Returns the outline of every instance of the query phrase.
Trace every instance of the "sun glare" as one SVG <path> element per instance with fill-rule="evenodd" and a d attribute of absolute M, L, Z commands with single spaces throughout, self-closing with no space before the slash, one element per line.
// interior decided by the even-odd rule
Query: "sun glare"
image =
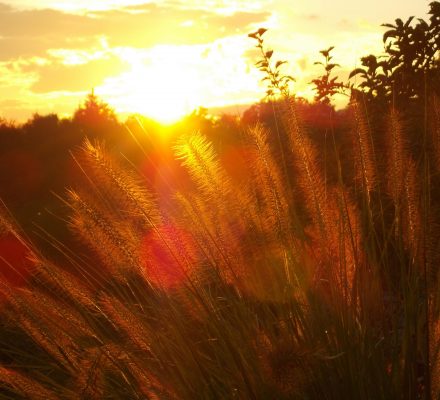
<path fill-rule="evenodd" d="M 163 123 L 175 122 L 199 107 L 216 108 L 257 101 L 264 91 L 261 86 L 259 72 L 252 68 L 253 61 L 246 58 L 245 54 L 249 46 L 247 38 L 236 37 L 220 40 L 208 45 L 160 45 L 144 50 L 124 48 L 113 49 L 112 52 L 130 66 L 129 70 L 117 76 L 107 79 L 104 84 L 96 88 L 98 94 L 107 100 L 118 113 L 124 114 L 139 113 Z"/>
<path fill-rule="evenodd" d="M 108 81 L 101 88 L 100 93 L 107 93 L 112 97 L 118 93 L 112 102 L 118 112 L 140 113 L 163 123 L 169 124 L 177 121 L 199 106 L 201 102 L 200 88 L 195 70 L 186 63 L 178 62 L 181 55 L 175 46 L 157 48 L 147 59 L 142 59 L 139 54 L 129 53 L 124 54 L 123 58 L 128 61 L 131 66 L 130 71 Z"/>

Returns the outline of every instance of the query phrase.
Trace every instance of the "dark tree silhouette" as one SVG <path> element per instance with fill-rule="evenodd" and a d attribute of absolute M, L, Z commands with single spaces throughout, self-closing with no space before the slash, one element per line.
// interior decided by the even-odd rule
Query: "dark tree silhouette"
<path fill-rule="evenodd" d="M 89 137 L 110 139 L 116 131 L 120 130 L 120 126 L 115 113 L 108 104 L 99 99 L 92 89 L 92 91 L 87 97 L 83 105 L 80 106 L 75 112 L 73 116 L 73 123 L 78 126 L 79 126 L 83 133 Z"/>
<path fill-rule="evenodd" d="M 382 24 L 388 29 L 383 36 L 384 49 L 385 53 L 381 56 L 369 55 L 361 59 L 362 66 L 352 71 L 349 78 L 359 75 L 362 79 L 361 83 L 356 87 L 367 95 L 367 99 L 389 102 L 401 106 L 409 102 L 420 101 L 424 98 L 428 87 L 430 91 L 438 92 L 440 71 L 439 57 L 440 41 L 440 1 L 430 2 L 429 21 L 418 18 L 416 21 L 412 15 L 405 22 L 399 18 L 393 23 Z"/>

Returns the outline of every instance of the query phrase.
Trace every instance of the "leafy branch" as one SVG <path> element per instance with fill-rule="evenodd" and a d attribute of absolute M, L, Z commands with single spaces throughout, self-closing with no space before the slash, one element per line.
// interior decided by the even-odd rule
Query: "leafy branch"
<path fill-rule="evenodd" d="M 262 37 L 267 30 L 264 28 L 260 28 L 255 32 L 248 35 L 251 38 L 257 40 L 256 48 L 259 49 L 261 57 L 255 64 L 259 70 L 265 74 L 261 81 L 268 81 L 268 88 L 266 91 L 266 96 L 271 97 L 279 94 L 285 97 L 289 97 L 290 93 L 289 86 L 290 88 L 290 83 L 296 81 L 291 75 L 284 75 L 281 71 L 281 67 L 288 62 L 279 60 L 277 61 L 272 61 L 273 51 L 274 50 L 266 49 L 264 45 L 264 41 Z"/>
<path fill-rule="evenodd" d="M 313 64 L 323 66 L 324 70 L 324 74 L 318 78 L 314 79 L 310 82 L 314 85 L 314 89 L 316 92 L 315 101 L 330 105 L 331 99 L 335 94 L 345 94 L 345 90 L 347 87 L 344 83 L 338 80 L 339 76 L 332 76 L 333 69 L 336 67 L 340 67 L 340 65 L 335 63 L 331 62 L 333 58 L 330 52 L 335 48 L 332 46 L 325 50 L 321 50 L 320 53 L 324 58 L 324 62 L 318 61 Z"/>
<path fill-rule="evenodd" d="M 416 19 L 412 16 L 405 21 L 399 18 L 393 23 L 388 23 L 381 25 L 389 29 L 383 34 L 383 41 L 385 54 L 381 57 L 371 55 L 361 58 L 362 66 L 351 71 L 350 78 L 358 75 L 363 78 L 358 87 L 372 98 L 388 99 L 392 96 L 399 101 L 414 100 L 423 98 L 426 85 L 432 86 L 437 81 L 440 70 L 439 65 L 440 39 L 440 2 L 436 1 L 430 3 L 429 20 L 426 21 L 420 18 Z"/>

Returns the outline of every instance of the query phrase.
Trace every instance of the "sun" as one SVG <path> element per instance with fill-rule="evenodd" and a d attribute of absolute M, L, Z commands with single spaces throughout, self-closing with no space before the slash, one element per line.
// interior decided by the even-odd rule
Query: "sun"
<path fill-rule="evenodd" d="M 122 56 L 130 65 L 130 70 L 105 84 L 100 91 L 109 93 L 114 98 L 111 102 L 117 112 L 126 113 L 140 113 L 166 125 L 177 121 L 197 108 L 201 103 L 200 85 L 197 78 L 196 69 L 188 67 L 188 63 L 178 62 L 181 56 L 189 57 L 187 53 L 182 55 L 177 46 L 162 46 L 153 50 L 147 59 L 140 58 L 138 54 L 129 53 Z"/>
<path fill-rule="evenodd" d="M 130 89 L 127 94 L 125 101 L 130 111 L 137 112 L 148 116 L 162 123 L 171 123 L 177 121 L 196 107 L 195 97 L 190 95 L 194 91 L 191 84 L 192 78 L 184 75 L 172 66 L 167 66 L 161 69 L 155 67 L 145 68 L 137 71 L 133 71 L 124 77 L 127 85 Z"/>

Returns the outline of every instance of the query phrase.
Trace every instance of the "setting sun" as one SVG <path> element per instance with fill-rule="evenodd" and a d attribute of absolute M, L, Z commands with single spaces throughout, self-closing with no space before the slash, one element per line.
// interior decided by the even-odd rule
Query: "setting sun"
<path fill-rule="evenodd" d="M 178 62 L 183 52 L 176 46 L 163 46 L 155 49 L 148 54 L 148 58 L 142 58 L 137 55 L 126 52 L 127 62 L 131 66 L 130 70 L 111 80 L 98 89 L 110 96 L 114 93 L 121 94 L 112 101 L 118 112 L 140 113 L 163 123 L 173 123 L 202 104 L 201 94 L 196 75 L 196 71 L 183 62 Z"/>
<path fill-rule="evenodd" d="M 249 44 L 245 37 L 217 41 L 210 45 L 159 45 L 144 51 L 135 51 L 125 48 L 120 48 L 113 50 L 129 67 L 128 71 L 108 79 L 100 86 L 96 88 L 98 93 L 108 100 L 118 113 L 140 113 L 163 123 L 172 123 L 200 107 L 219 107 L 255 101 L 261 96 L 262 91 L 256 70 L 251 69 L 251 62 L 241 56 Z"/>

